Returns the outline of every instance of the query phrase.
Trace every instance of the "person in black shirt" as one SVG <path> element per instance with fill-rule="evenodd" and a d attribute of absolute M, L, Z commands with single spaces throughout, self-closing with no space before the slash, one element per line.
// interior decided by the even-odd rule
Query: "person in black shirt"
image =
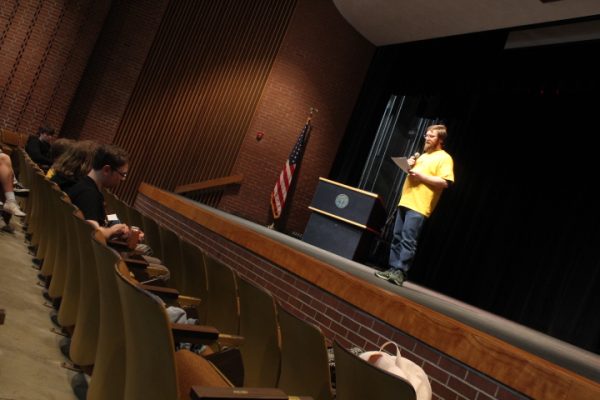
<path fill-rule="evenodd" d="M 129 228 L 126 224 L 120 223 L 108 226 L 104 204 L 104 197 L 102 193 L 102 189 L 107 188 L 113 188 L 126 178 L 129 166 L 128 159 L 128 155 L 125 150 L 117 146 L 111 145 L 100 145 L 94 154 L 91 171 L 78 182 L 66 190 L 73 204 L 77 206 L 83 214 L 85 219 L 100 230 L 107 239 L 113 236 L 123 236 L 125 237 L 129 235 Z"/>
<path fill-rule="evenodd" d="M 26 144 L 25 149 L 30 158 L 45 171 L 49 168 L 53 161 L 51 153 L 51 145 L 56 137 L 55 131 L 52 128 L 40 127 L 36 135 L 30 135 Z"/>
<path fill-rule="evenodd" d="M 86 140 L 74 143 L 58 158 L 52 166 L 51 170 L 53 174 L 51 180 L 59 185 L 60 189 L 65 192 L 82 179 L 91 171 L 94 154 L 99 145 L 95 142 L 90 140 Z"/>

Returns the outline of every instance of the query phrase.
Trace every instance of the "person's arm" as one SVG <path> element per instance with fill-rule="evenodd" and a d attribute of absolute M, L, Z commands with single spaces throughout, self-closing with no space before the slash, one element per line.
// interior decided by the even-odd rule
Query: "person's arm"
<path fill-rule="evenodd" d="M 410 179 L 414 179 L 424 184 L 433 188 L 439 188 L 444 189 L 448 187 L 449 185 L 448 181 L 440 177 L 425 174 L 411 170 L 409 174 Z"/>
<path fill-rule="evenodd" d="M 115 224 L 109 227 L 103 227 L 99 225 L 97 221 L 93 220 L 85 220 L 92 225 L 101 232 L 104 237 L 108 240 L 110 238 L 114 236 L 125 236 L 129 234 L 129 227 L 125 224 L 119 223 L 121 224 Z"/>

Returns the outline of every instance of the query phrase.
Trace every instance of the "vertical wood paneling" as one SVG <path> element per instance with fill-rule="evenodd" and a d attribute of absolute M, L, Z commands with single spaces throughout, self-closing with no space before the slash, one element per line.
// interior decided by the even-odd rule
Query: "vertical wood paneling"
<path fill-rule="evenodd" d="M 172 191 L 175 186 L 229 175 L 294 9 L 296 0 L 263 0 L 252 2 L 212 0 L 201 1 L 173 0 L 168 6 L 114 140 L 131 153 L 130 178 L 118 188 L 117 193 L 125 200 L 130 202 L 134 199 L 139 183 L 145 181 Z M 219 195 L 208 195 L 201 200 L 215 205 Z"/>

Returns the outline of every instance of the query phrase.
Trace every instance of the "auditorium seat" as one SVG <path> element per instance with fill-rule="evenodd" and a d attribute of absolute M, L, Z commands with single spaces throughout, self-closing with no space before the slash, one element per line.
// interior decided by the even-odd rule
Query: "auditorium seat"
<path fill-rule="evenodd" d="M 169 286 L 183 292 L 185 277 L 183 273 L 183 265 L 180 241 L 179 236 L 171 230 L 159 224 L 159 226 L 161 249 L 161 259 L 164 265 L 169 269 L 170 273 Z"/>
<path fill-rule="evenodd" d="M 57 203 L 57 207 L 56 212 L 58 216 L 58 221 L 60 225 L 59 248 L 55 258 L 54 267 L 52 275 L 52 279 L 48 288 L 48 294 L 51 298 L 58 299 L 62 297 L 68 272 L 73 267 L 69 265 L 74 259 L 73 251 L 78 255 L 78 249 L 76 236 L 74 232 L 74 225 L 73 214 L 77 209 L 70 201 L 67 195 L 61 194 Z"/>
<path fill-rule="evenodd" d="M 127 210 L 129 225 L 131 226 L 135 226 L 143 230 L 143 218 L 141 213 L 136 209 L 132 207 L 128 206 L 127 205 Z"/>
<path fill-rule="evenodd" d="M 126 346 L 125 399 L 166 400 L 189 399 L 189 393 L 192 385 L 220 387 L 232 387 L 231 383 L 207 360 L 186 350 L 174 351 L 174 342 L 171 333 L 171 327 L 163 305 L 132 281 L 124 264 L 120 263 L 115 268 L 123 312 Z"/>
<path fill-rule="evenodd" d="M 159 227 L 155 220 L 143 214 L 142 215 L 143 226 L 139 227 L 144 231 L 145 237 L 144 241 L 147 245 L 151 247 L 153 254 L 151 255 L 163 260 L 163 256 L 161 250 L 160 232 Z"/>
<path fill-rule="evenodd" d="M 81 269 L 88 267 L 88 264 L 93 257 L 89 238 L 91 234 L 95 229 L 92 225 L 85 221 L 79 209 L 73 214 L 74 218 L 75 233 L 77 240 L 70 244 L 78 247 L 77 255 L 79 256 L 70 267 L 66 279 L 61 304 L 58 313 L 58 320 L 61 326 L 66 327 L 73 327 L 76 323 L 78 315 L 78 310 L 80 298 L 81 279 L 80 277 Z"/>
<path fill-rule="evenodd" d="M 75 327 L 72 337 L 70 351 L 70 359 L 79 366 L 89 366 L 94 364 L 98 338 L 100 313 L 98 280 L 96 262 L 91 239 L 97 228 L 81 218 L 75 217 L 75 224 L 80 254 L 79 268 L 74 268 L 73 272 L 69 274 L 69 282 L 72 274 L 78 276 L 79 285 L 74 285 L 73 298 L 68 300 L 73 302 L 72 310 L 76 312 Z M 59 311 L 63 309 L 63 303 L 68 299 L 64 298 Z M 59 312 L 59 320 L 62 324 L 61 312 Z"/>
<path fill-rule="evenodd" d="M 238 335 L 239 330 L 239 305 L 237 289 L 237 280 L 235 272 L 229 267 L 225 265 L 221 262 L 207 255 L 205 255 L 205 262 L 208 284 L 208 292 L 206 300 L 206 324 L 213 326 L 223 333 Z"/>
<path fill-rule="evenodd" d="M 365 399 L 374 400 L 386 400 L 392 398 L 399 400 L 416 400 L 416 394 L 411 384 L 407 381 L 397 376 L 387 372 L 375 366 L 353 354 L 338 343 L 334 342 L 334 351 L 336 370 L 336 398 L 339 400 L 361 400 Z"/>
<path fill-rule="evenodd" d="M 184 275 L 186 278 L 183 285 L 183 293 L 189 296 L 193 296 L 201 300 L 195 311 L 199 320 L 203 323 L 206 321 L 206 300 L 208 296 L 208 283 L 204 255 L 201 249 L 185 240 L 181 240 L 181 245 L 182 259 L 184 267 Z"/>
<path fill-rule="evenodd" d="M 310 396 L 315 400 L 332 400 L 333 396 L 325 337 L 318 327 L 300 319 L 279 306 L 278 315 L 281 337 L 281 369 L 278 386 L 287 393 L 293 393 L 300 396 Z"/>
<path fill-rule="evenodd" d="M 35 175 L 38 182 L 37 188 L 40 192 L 39 205 L 37 215 L 36 234 L 32 243 L 37 246 L 36 258 L 45 260 L 41 270 L 42 275 L 47 276 L 51 276 L 54 265 L 54 257 L 58 238 L 57 215 L 54 211 L 56 206 L 54 202 L 55 198 L 54 195 L 58 190 L 58 186 L 48 180 L 40 173 Z"/>
<path fill-rule="evenodd" d="M 276 304 L 272 294 L 242 278 L 237 279 L 240 307 L 240 335 L 244 337 L 244 342 L 240 347 L 244 368 L 244 387 L 277 387 L 280 369 L 281 353 L 279 338 Z"/>
<path fill-rule="evenodd" d="M 97 230 L 92 241 L 92 247 L 97 268 L 100 300 L 100 323 L 98 335 L 98 346 L 94 366 L 93 377 L 90 382 L 87 394 L 87 400 L 124 399 L 125 381 L 125 335 L 120 297 L 115 278 L 114 266 L 120 261 L 119 253 L 106 246 L 104 236 Z"/>

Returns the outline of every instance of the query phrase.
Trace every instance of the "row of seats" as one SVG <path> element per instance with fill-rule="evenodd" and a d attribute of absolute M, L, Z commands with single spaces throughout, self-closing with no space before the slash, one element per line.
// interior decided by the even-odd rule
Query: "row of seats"
<path fill-rule="evenodd" d="M 48 288 L 47 296 L 58 309 L 55 319 L 71 339 L 68 355 L 72 362 L 93 374 L 87 394 L 89 399 L 188 399 L 191 385 L 230 387 L 233 383 L 250 387 L 277 387 L 288 393 L 326 400 L 333 398 L 325 338 L 318 328 L 300 319 L 280 306 L 270 293 L 242 278 L 232 269 L 142 213 L 126 204 L 111 193 L 106 194 L 107 207 L 115 212 L 124 222 L 141 227 L 151 248 L 169 269 L 171 291 L 142 285 L 131 276 L 136 264 L 127 264 L 127 257 L 108 246 L 102 235 L 83 219 L 81 214 L 55 185 L 48 180 L 22 150 L 19 154 L 20 178 L 32 190 L 27 205 L 26 229 L 37 259 L 43 260 L 40 272 Z M 342 400 L 365 398 L 415 398 L 414 390 L 407 382 L 381 371 L 334 343 L 336 357 L 337 397 Z M 218 360 L 224 345 L 238 343 L 243 367 L 243 379 L 237 382 L 235 373 L 226 375 L 206 359 Z M 155 293 L 167 294 L 167 303 L 175 299 L 198 318 L 201 324 L 212 328 L 170 324 L 163 303 Z M 210 344 L 213 353 L 204 358 L 186 350 L 175 351 L 177 342 Z"/>
<path fill-rule="evenodd" d="M 0 130 L 0 149 L 6 153 L 10 155 L 15 148 L 23 148 L 28 140 L 29 135 L 27 134 L 17 132 L 9 129 L 4 128 Z"/>

